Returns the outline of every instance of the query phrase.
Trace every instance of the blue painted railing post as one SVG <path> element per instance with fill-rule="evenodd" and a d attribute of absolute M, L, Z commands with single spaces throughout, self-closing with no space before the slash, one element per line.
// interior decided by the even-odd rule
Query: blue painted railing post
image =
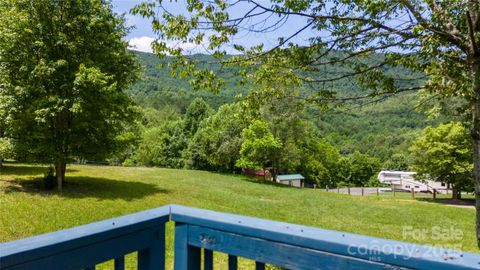
<path fill-rule="evenodd" d="M 197 247 L 192 246 L 188 244 L 188 225 L 181 223 L 176 223 L 175 227 L 174 262 L 174 270 L 200 270 L 201 266 L 201 249 Z"/>
<path fill-rule="evenodd" d="M 228 255 L 228 269 L 231 270 L 237 270 L 238 266 L 238 261 L 237 256 L 232 255 Z"/>
<path fill-rule="evenodd" d="M 212 250 L 204 249 L 204 270 L 213 270 L 213 252 Z"/>
<path fill-rule="evenodd" d="M 261 262 L 258 262 L 257 260 L 256 264 L 256 268 L 254 269 L 259 270 L 265 270 L 265 264 Z"/>
<path fill-rule="evenodd" d="M 114 270 L 124 270 L 125 268 L 125 260 L 124 256 L 120 256 L 122 257 L 117 257 L 119 258 L 114 259 Z"/>
<path fill-rule="evenodd" d="M 138 270 L 165 270 L 165 224 L 161 224 L 152 234 L 152 241 L 149 247 L 145 249 L 138 251 Z"/>

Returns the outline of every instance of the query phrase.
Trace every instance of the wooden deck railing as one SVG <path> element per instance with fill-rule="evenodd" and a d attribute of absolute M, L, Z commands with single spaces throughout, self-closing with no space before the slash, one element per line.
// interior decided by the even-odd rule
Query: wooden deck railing
<path fill-rule="evenodd" d="M 138 255 L 138 269 L 142 270 L 165 269 L 165 226 L 167 222 L 175 222 L 174 270 L 192 269 L 200 270 L 203 263 L 203 269 L 208 270 L 214 268 L 213 251 L 220 252 L 228 254 L 228 269 L 237 269 L 238 256 L 256 261 L 256 269 L 264 269 L 266 264 L 276 265 L 287 269 L 456 269 L 480 269 L 480 254 L 476 254 L 388 240 L 273 221 L 173 205 L 163 207 L 73 228 L 0 244 L 0 269 L 94 269 L 97 264 L 114 259 L 114 270 L 125 269 L 124 256 L 135 251 Z"/>

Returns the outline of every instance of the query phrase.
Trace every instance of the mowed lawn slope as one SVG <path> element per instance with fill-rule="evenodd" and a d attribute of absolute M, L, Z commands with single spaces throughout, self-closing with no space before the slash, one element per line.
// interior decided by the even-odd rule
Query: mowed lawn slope
<path fill-rule="evenodd" d="M 67 173 L 67 182 L 63 193 L 42 190 L 41 178 L 46 171 L 46 167 L 40 165 L 7 164 L 1 169 L 0 180 L 0 241 L 3 242 L 79 225 L 172 203 L 276 220 L 385 238 L 435 245 L 460 245 L 463 250 L 478 252 L 475 242 L 474 231 L 474 210 L 417 201 L 403 197 L 396 199 L 389 196 L 358 197 L 324 192 L 319 190 L 292 188 L 250 179 L 242 176 L 226 175 L 201 171 L 152 168 L 139 168 L 69 165 Z M 430 230 L 435 226 L 445 229 L 455 228 L 463 232 L 462 238 L 438 237 L 430 233 L 417 238 L 403 237 L 403 226 Z"/>

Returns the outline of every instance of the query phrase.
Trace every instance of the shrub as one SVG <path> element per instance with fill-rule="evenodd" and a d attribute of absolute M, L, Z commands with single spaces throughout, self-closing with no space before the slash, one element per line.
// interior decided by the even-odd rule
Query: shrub
<path fill-rule="evenodd" d="M 56 186 L 56 178 L 54 175 L 54 171 L 53 167 L 49 167 L 49 169 L 47 173 L 44 177 L 43 180 L 44 185 L 47 190 L 51 190 L 55 188 Z"/>
<path fill-rule="evenodd" d="M 125 160 L 122 164 L 122 166 L 129 167 L 134 166 L 134 161 L 131 159 L 125 159 Z"/>

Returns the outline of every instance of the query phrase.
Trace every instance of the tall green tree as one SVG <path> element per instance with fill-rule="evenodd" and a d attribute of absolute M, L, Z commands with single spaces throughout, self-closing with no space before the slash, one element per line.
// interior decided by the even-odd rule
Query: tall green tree
<path fill-rule="evenodd" d="M 236 166 L 241 168 L 260 169 L 265 169 L 272 166 L 274 161 L 276 152 L 282 147 L 281 141 L 272 134 L 268 125 L 266 122 L 259 120 L 254 120 L 249 127 L 243 130 L 242 135 L 243 141 L 240 152 L 240 158 L 236 162 Z"/>
<path fill-rule="evenodd" d="M 13 148 L 10 141 L 6 138 L 1 138 L 0 136 L 0 167 L 1 167 L 4 160 L 13 156 L 12 154 Z"/>
<path fill-rule="evenodd" d="M 440 98 L 457 97 L 463 99 L 471 117 L 471 132 L 477 216 L 477 241 L 480 247 L 480 0 L 446 0 L 442 1 L 422 0 L 369 0 L 365 1 L 347 0 L 343 1 L 333 0 L 318 1 L 312 0 L 281 0 L 269 2 L 251 1 L 214 1 L 194 0 L 186 2 L 188 14 L 166 12 L 158 14 L 157 4 L 153 1 L 138 6 L 132 11 L 152 19 L 152 26 L 159 35 L 153 50 L 158 54 L 179 56 L 175 67 L 183 77 L 194 76 L 193 83 L 197 87 L 208 87 L 218 91 L 222 85 L 222 80 L 204 68 L 195 68 L 195 64 L 185 58 L 181 49 L 169 46 L 171 40 L 201 44 L 208 43 L 208 47 L 220 61 L 247 67 L 238 73 L 247 78 L 277 77 L 283 79 L 279 74 L 289 74 L 314 90 L 304 99 L 320 104 L 363 100 L 379 96 L 422 89 Z M 275 33 L 278 41 L 274 46 L 268 47 L 262 45 L 247 47 L 236 37 L 245 35 L 245 31 L 260 33 L 264 32 Z M 341 96 L 336 95 L 335 89 L 329 89 L 324 86 L 333 81 L 350 82 L 352 78 L 366 90 L 362 93 L 353 93 Z M 345 67 L 343 74 L 333 73 L 318 78 L 313 75 L 327 65 Z M 410 76 L 403 76 L 384 68 L 387 66 L 403 67 L 411 71 Z M 287 20 L 295 20 L 296 30 L 281 31 L 281 26 Z M 225 58 L 227 48 L 236 48 L 241 54 L 233 58 Z M 297 38 L 306 33 L 312 36 L 305 45 L 305 38 Z M 234 16 L 230 15 L 233 8 L 237 11 Z"/>
<path fill-rule="evenodd" d="M 185 133 L 190 137 L 194 135 L 197 131 L 202 121 L 210 116 L 213 112 L 212 108 L 201 98 L 195 98 L 188 107 L 185 113 L 184 118 L 184 123 Z"/>
<path fill-rule="evenodd" d="M 272 172 L 274 176 L 281 173 L 296 171 L 300 165 L 301 161 L 301 157 L 305 154 L 302 148 L 304 141 L 309 136 L 309 132 L 314 130 L 308 130 L 303 112 L 303 108 L 296 103 L 294 99 L 283 98 L 273 99 L 260 105 L 259 110 L 260 117 L 267 123 L 274 137 L 278 139 L 281 143 L 282 147 L 277 149 L 273 156 Z M 256 112 L 250 108 L 251 111 Z"/>
<path fill-rule="evenodd" d="M 206 140 L 199 140 L 200 137 L 195 138 L 196 133 L 202 125 L 203 121 L 209 118 L 213 113 L 213 109 L 201 98 L 197 96 L 189 105 L 186 110 L 183 121 L 184 129 L 184 133 L 188 140 L 188 141 L 183 152 L 183 156 L 186 167 L 198 169 L 212 169 L 212 167 L 207 160 L 206 152 L 208 146 L 204 144 Z M 195 140 L 195 144 L 191 142 Z"/>
<path fill-rule="evenodd" d="M 167 121 L 158 126 L 147 128 L 143 131 L 143 134 L 135 153 L 135 160 L 139 163 L 145 166 L 156 166 L 174 168 L 182 168 L 184 165 L 183 150 L 188 146 L 188 139 L 184 133 L 182 120 Z"/>
<path fill-rule="evenodd" d="M 295 97 L 279 97 L 259 106 L 259 113 L 263 120 L 267 122 L 274 137 L 278 139 L 281 143 L 282 147 L 277 149 L 273 155 L 272 166 L 273 174 L 300 172 L 306 177 L 306 181 L 324 186 L 327 185 L 334 186 L 334 173 L 339 156 L 338 150 L 327 142 L 322 139 L 317 129 L 306 116 L 303 104 L 296 101 Z"/>
<path fill-rule="evenodd" d="M 234 103 L 221 106 L 216 113 L 211 116 L 204 121 L 190 142 L 187 152 L 187 166 L 191 168 L 202 168 L 204 169 L 211 168 L 219 170 L 227 170 L 231 171 L 235 170 L 235 163 L 240 157 L 240 150 L 243 142 L 242 133 L 243 129 L 247 127 L 247 122 L 244 117 L 239 103 Z"/>
<path fill-rule="evenodd" d="M 432 179 L 447 183 L 453 188 L 453 200 L 461 197 L 461 191 L 470 191 L 472 188 L 471 173 L 473 166 L 471 152 L 471 141 L 466 128 L 461 123 L 455 122 L 444 124 L 434 127 L 427 127 L 414 143 L 410 149 L 413 156 L 413 160 L 412 169 L 418 173 L 417 177 L 421 179 Z"/>
<path fill-rule="evenodd" d="M 348 156 L 344 156 L 339 159 L 338 166 L 338 170 L 336 171 L 336 175 L 340 185 L 355 186 L 367 186 L 371 185 L 371 182 L 375 183 L 379 182 L 376 177 L 380 169 L 380 161 L 376 158 L 372 157 L 367 154 L 360 153 L 359 151 L 356 151 Z"/>
<path fill-rule="evenodd" d="M 110 1 L 96 0 L 13 0 L 0 2 L 0 97 L 7 126 L 5 133 L 29 160 L 49 162 L 55 165 L 59 189 L 61 190 L 65 175 L 67 161 L 73 157 L 89 159 L 103 159 L 118 147 L 117 138 L 124 128 L 124 123 L 129 121 L 135 116 L 131 108 L 131 100 L 123 91 L 135 80 L 137 68 L 134 57 L 127 49 L 127 43 L 123 40 L 128 30 L 124 25 L 124 18 L 113 13 Z"/>
<path fill-rule="evenodd" d="M 350 172 L 351 170 L 350 179 L 350 183 L 354 186 L 366 186 L 369 180 L 373 178 L 375 182 L 379 181 L 375 178 L 380 170 L 380 161 L 376 158 L 372 157 L 367 154 L 363 154 L 357 151 L 354 152 L 354 153 L 348 156 L 350 165 Z"/>
<path fill-rule="evenodd" d="M 303 137 L 303 142 L 301 145 L 301 149 L 300 166 L 297 170 L 302 172 L 306 179 L 308 181 L 323 187 L 327 186 L 331 187 L 335 187 L 338 183 L 337 173 L 340 168 L 339 161 L 341 157 L 338 149 L 325 140 L 316 135 L 314 131 L 310 130 L 310 135 Z"/>

